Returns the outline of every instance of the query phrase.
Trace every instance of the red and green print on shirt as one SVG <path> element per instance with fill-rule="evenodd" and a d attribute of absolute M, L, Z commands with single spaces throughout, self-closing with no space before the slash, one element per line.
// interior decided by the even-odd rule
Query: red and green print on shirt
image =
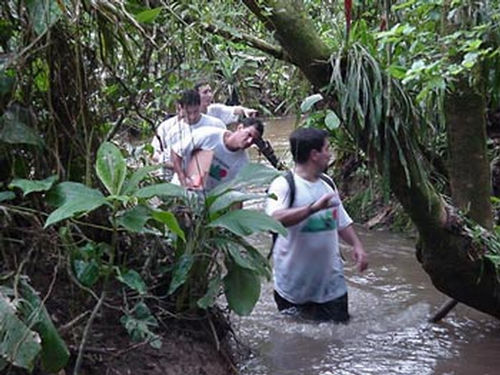
<path fill-rule="evenodd" d="M 227 176 L 228 172 L 227 169 L 222 168 L 221 166 L 216 164 L 212 164 L 210 167 L 209 174 L 209 176 L 213 178 L 218 181 L 220 181 Z"/>

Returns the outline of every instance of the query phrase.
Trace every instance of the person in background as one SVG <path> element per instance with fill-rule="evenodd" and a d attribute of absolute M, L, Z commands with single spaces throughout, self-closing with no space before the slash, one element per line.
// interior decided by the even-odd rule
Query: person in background
<path fill-rule="evenodd" d="M 326 131 L 313 128 L 302 128 L 294 131 L 290 137 L 290 145 L 294 163 L 293 176 L 295 187 L 295 197 L 290 207 L 290 186 L 284 176 L 277 177 L 271 184 L 268 193 L 275 195 L 276 199 L 268 198 L 266 202 L 266 212 L 287 227 L 288 233 L 286 237 L 279 235 L 273 247 L 273 263 L 274 297 L 279 311 L 292 314 L 302 318 L 323 321 L 347 322 L 349 318 L 347 288 L 344 276 L 343 263 L 339 250 L 339 237 L 353 247 L 353 257 L 360 272 L 367 268 L 367 258 L 364 248 L 353 227 L 353 222 L 344 208 L 332 181 L 327 183 L 322 175 L 328 166 L 331 155 Z"/>
<path fill-rule="evenodd" d="M 242 167 L 246 165 L 249 161 L 246 149 L 250 147 L 256 139 L 262 136 L 264 129 L 262 122 L 256 118 L 245 118 L 236 127 L 235 131 L 231 131 L 212 127 L 205 127 L 192 132 L 190 140 L 184 144 L 188 147 L 183 147 L 179 143 L 172 145 L 172 157 L 174 161 L 174 170 L 182 186 L 199 189 L 204 188 L 207 192 L 220 184 L 229 181 L 235 177 Z M 198 150 L 208 150 L 213 151 L 213 157 L 210 164 L 208 174 L 204 186 L 198 186 L 198 181 L 193 181 L 190 177 L 186 175 L 186 169 L 180 168 L 181 165 L 188 165 L 193 153 Z"/>
<path fill-rule="evenodd" d="M 222 121 L 227 125 L 238 121 L 239 116 L 250 117 L 257 117 L 257 110 L 238 105 L 234 106 L 230 106 L 220 103 L 212 103 L 213 97 L 213 92 L 210 83 L 207 81 L 201 81 L 196 84 L 194 89 L 200 94 L 201 104 L 201 112 L 220 119 Z"/>
<path fill-rule="evenodd" d="M 156 130 L 156 133 L 151 142 L 153 149 L 153 154 L 152 159 L 154 163 L 158 163 L 162 165 L 161 178 L 168 182 L 172 179 L 173 173 L 173 165 L 171 161 L 170 154 L 171 143 L 168 137 L 168 133 L 171 129 L 179 126 L 182 120 L 182 109 L 178 100 L 176 103 L 176 114 L 167 119 L 160 124 Z"/>

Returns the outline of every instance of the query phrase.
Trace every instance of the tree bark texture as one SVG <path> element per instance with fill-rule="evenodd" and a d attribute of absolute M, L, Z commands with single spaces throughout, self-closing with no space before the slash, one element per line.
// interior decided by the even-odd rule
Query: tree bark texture
<path fill-rule="evenodd" d="M 463 77 L 457 86 L 455 91 L 447 95 L 445 105 L 447 133 L 448 137 L 450 184 L 453 202 L 459 208 L 465 211 L 478 223 L 487 228 L 491 228 L 493 220 L 491 203 L 490 199 L 491 193 L 491 178 L 486 146 L 486 108 L 485 95 L 480 92 L 478 87 L 471 87 L 467 82 L 469 78 Z"/>

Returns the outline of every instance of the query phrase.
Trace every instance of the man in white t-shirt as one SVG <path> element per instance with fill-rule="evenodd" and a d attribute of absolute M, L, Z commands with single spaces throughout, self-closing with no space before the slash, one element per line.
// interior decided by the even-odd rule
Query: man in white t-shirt
<path fill-rule="evenodd" d="M 301 318 L 325 321 L 347 322 L 349 318 L 348 310 L 347 289 L 344 277 L 343 265 L 339 250 L 339 237 L 353 247 L 353 256 L 360 272 L 367 268 L 366 253 L 352 226 L 352 220 L 344 208 L 336 190 L 322 178 L 330 178 L 322 175 L 328 165 L 331 156 L 326 131 L 312 128 L 302 128 L 294 131 L 290 137 L 290 145 L 295 167 L 293 171 L 293 179 L 295 186 L 295 193 L 292 206 L 290 203 L 291 189 L 285 177 L 281 176 L 273 181 L 268 192 L 275 195 L 277 199 L 268 198 L 266 204 L 266 213 L 278 220 L 289 230 L 286 237 L 278 236 L 273 248 L 273 262 L 274 294 L 278 309 L 283 312 L 296 314 Z"/>
<path fill-rule="evenodd" d="M 180 161 L 175 159 L 183 159 L 185 165 L 189 164 L 190 159 L 194 152 L 198 150 L 208 150 L 213 152 L 213 157 L 210 164 L 208 174 L 205 182 L 204 189 L 209 191 L 219 184 L 227 182 L 234 178 L 244 165 L 250 161 L 245 150 L 252 145 L 256 139 L 262 136 L 263 132 L 263 124 L 258 118 L 249 118 L 241 121 L 234 132 L 222 129 L 211 127 L 206 127 L 193 131 L 190 140 L 183 145 L 177 143 L 172 145 L 172 154 L 175 166 L 181 165 Z M 192 188 L 198 188 L 197 183 L 191 180 L 186 174 L 186 169 L 174 168 L 181 185 Z"/>
<path fill-rule="evenodd" d="M 167 135 L 168 141 L 170 146 L 177 144 L 177 153 L 183 156 L 188 148 L 192 132 L 198 129 L 206 127 L 211 127 L 226 130 L 226 125 L 219 119 L 201 113 L 200 100 L 200 96 L 198 92 L 194 90 L 185 90 L 181 95 L 179 103 L 183 116 L 183 121 L 170 128 Z M 170 149 L 170 158 L 172 162 L 172 166 L 174 170 L 185 170 L 187 163 L 181 158 L 175 158 Z M 179 174 L 173 176 L 173 182 L 184 185 L 183 181 L 178 181 Z M 182 163 L 178 165 L 174 163 Z"/>
<path fill-rule="evenodd" d="M 200 94 L 201 104 L 201 112 L 220 119 L 226 125 L 237 122 L 240 115 L 246 117 L 257 117 L 257 110 L 245 107 L 240 105 L 234 106 L 230 106 L 220 103 L 212 103 L 213 97 L 213 92 L 210 84 L 206 81 L 201 81 L 195 85 L 195 89 Z"/>

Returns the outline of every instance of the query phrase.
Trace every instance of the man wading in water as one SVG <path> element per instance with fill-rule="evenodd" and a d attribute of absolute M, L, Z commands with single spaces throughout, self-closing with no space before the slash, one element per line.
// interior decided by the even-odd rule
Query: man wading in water
<path fill-rule="evenodd" d="M 275 195 L 277 199 L 268 198 L 265 211 L 288 228 L 287 237 L 278 236 L 274 245 L 273 254 L 274 297 L 279 310 L 306 319 L 325 321 L 345 322 L 349 321 L 347 290 L 344 275 L 342 260 L 339 251 L 339 237 L 353 247 L 353 256 L 359 271 L 364 271 L 367 267 L 366 253 L 352 226 L 353 222 L 345 210 L 332 181 L 323 173 L 327 167 L 331 156 L 326 131 L 312 128 L 294 130 L 290 137 L 290 145 L 295 167 L 292 174 L 295 190 L 293 202 L 290 202 L 292 190 L 286 178 L 281 176 L 274 180 L 269 189 L 269 193 Z"/>

